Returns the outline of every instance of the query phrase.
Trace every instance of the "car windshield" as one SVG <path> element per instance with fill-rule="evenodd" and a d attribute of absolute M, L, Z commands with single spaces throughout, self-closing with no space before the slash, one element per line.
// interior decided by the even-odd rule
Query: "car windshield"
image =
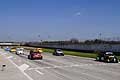
<path fill-rule="evenodd" d="M 57 51 L 63 51 L 61 49 L 57 49 Z"/>
<path fill-rule="evenodd" d="M 11 48 L 14 49 L 16 48 Z"/>
<path fill-rule="evenodd" d="M 18 49 L 21 51 L 23 51 L 23 49 Z"/>
<path fill-rule="evenodd" d="M 115 56 L 112 54 L 105 54 L 109 56 Z"/>
<path fill-rule="evenodd" d="M 106 52 L 105 55 L 113 56 L 113 53 L 111 52 Z"/>

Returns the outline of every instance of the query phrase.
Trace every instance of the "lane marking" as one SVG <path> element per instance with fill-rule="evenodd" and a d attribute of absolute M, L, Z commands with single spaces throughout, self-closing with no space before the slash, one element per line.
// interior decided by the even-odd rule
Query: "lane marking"
<path fill-rule="evenodd" d="M 59 66 L 47 67 L 42 67 L 30 68 L 27 70 L 31 70 L 44 69 L 48 69 L 61 68 L 66 68 L 79 67 L 92 66 L 103 66 L 107 65 L 110 66 L 108 64 L 104 63 L 100 64 L 80 64 L 82 65 L 77 64 L 65 66 Z M 119 65 L 117 64 L 109 64 L 112 65 Z"/>
<path fill-rule="evenodd" d="M 52 67 L 39 67 L 35 68 L 30 68 L 26 70 L 32 70 L 43 69 L 50 69 Z"/>
<path fill-rule="evenodd" d="M 3 55 L 6 59 L 10 61 L 15 67 L 19 69 L 21 73 L 25 75 L 29 80 L 35 80 L 31 77 L 26 73 L 19 68 L 19 66 L 14 63 L 11 59 L 5 57 L 7 56 Z"/>
<path fill-rule="evenodd" d="M 41 75 L 43 75 L 45 74 L 41 72 L 38 70 L 34 70 Z"/>
<path fill-rule="evenodd" d="M 22 73 L 30 80 L 35 80 L 33 79 L 26 73 L 20 69 L 18 65 L 15 64 L 12 60 L 8 59 L 11 63 L 17 67 L 21 72 Z"/>
<path fill-rule="evenodd" d="M 24 71 L 30 67 L 30 66 L 26 64 L 21 64 L 23 65 L 19 66 L 19 69 L 22 71 Z"/>
<path fill-rule="evenodd" d="M 13 58 L 13 56 L 8 56 L 10 57 L 6 57 L 9 59 Z"/>
<path fill-rule="evenodd" d="M 94 78 L 97 80 L 97 79 L 102 80 L 107 80 L 102 78 L 103 77 L 96 76 L 83 72 L 81 74 Z"/>
<path fill-rule="evenodd" d="M 3 55 L 8 54 L 4 52 L 3 52 L 1 53 L 0 54 Z"/>

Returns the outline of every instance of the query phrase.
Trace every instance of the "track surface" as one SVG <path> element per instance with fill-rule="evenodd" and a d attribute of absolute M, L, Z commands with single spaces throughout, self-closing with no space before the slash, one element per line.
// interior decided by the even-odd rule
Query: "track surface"
<path fill-rule="evenodd" d="M 94 59 L 88 58 L 77 57 L 69 56 L 54 56 L 51 54 L 47 53 L 43 53 L 44 58 L 42 59 L 44 60 L 28 60 L 27 57 L 28 52 L 25 52 L 25 55 L 15 55 L 14 53 L 4 52 L 5 53 L 9 53 L 5 55 L 12 61 L 15 65 L 17 65 L 19 69 L 25 73 L 28 78 L 28 80 L 120 80 L 120 64 L 118 63 L 105 63 L 94 61 Z"/>

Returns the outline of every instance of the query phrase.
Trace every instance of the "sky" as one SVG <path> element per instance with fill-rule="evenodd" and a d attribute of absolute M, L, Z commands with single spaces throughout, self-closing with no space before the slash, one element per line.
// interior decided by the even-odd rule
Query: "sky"
<path fill-rule="evenodd" d="M 94 39 L 100 37 L 120 37 L 120 4 L 120 0 L 0 0 L 0 40 L 3 41 L 13 40 L 16 41 L 29 41 L 48 40 L 68 40 L 72 38 L 76 38 L 82 40 L 90 39 Z"/>

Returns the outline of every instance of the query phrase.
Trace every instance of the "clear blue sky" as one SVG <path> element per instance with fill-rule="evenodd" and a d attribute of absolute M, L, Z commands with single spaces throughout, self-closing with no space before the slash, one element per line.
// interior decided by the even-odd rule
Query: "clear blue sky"
<path fill-rule="evenodd" d="M 65 40 L 71 38 L 86 39 L 90 39 L 97 38 L 100 32 L 102 34 L 101 36 L 105 37 L 109 37 L 120 36 L 120 0 L 0 0 L 0 40 L 36 40 L 41 39 L 46 40 L 44 39 L 55 40 Z M 37 36 L 40 35 L 39 37 Z"/>

